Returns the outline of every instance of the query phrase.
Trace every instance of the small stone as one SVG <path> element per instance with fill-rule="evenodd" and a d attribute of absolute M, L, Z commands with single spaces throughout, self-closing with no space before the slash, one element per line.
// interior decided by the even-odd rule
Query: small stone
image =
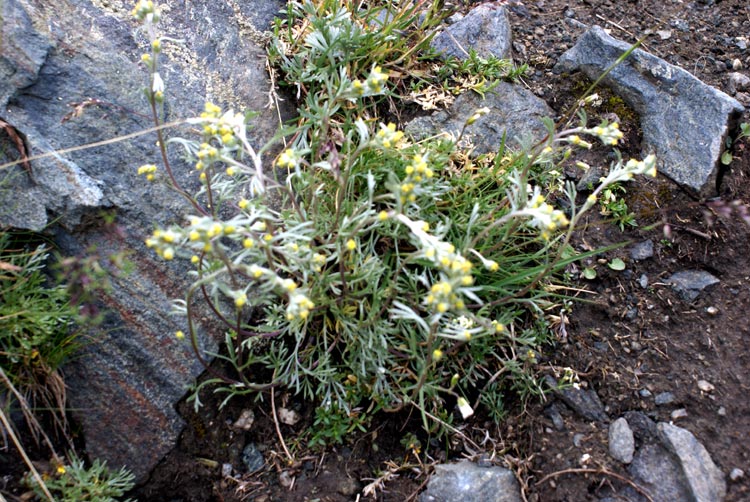
<path fill-rule="evenodd" d="M 278 475 L 279 484 L 283 487 L 287 489 L 291 488 L 294 482 L 294 478 L 289 471 L 284 470 Z"/>
<path fill-rule="evenodd" d="M 242 452 L 241 459 L 246 468 L 248 473 L 252 473 L 257 471 L 264 467 L 265 464 L 263 456 L 254 443 L 248 443 L 244 448 Z"/>
<path fill-rule="evenodd" d="M 632 462 L 635 450 L 635 444 L 633 432 L 626 419 L 621 417 L 610 424 L 608 433 L 609 449 L 610 454 L 615 460 L 628 465 Z"/>
<path fill-rule="evenodd" d="M 583 440 L 585 437 L 585 435 L 581 433 L 575 433 L 573 437 L 573 444 L 579 449 L 582 445 Z"/>
<path fill-rule="evenodd" d="M 743 478 L 745 474 L 743 470 L 738 468 L 733 468 L 729 475 L 729 479 L 733 482 L 735 482 Z"/>
<path fill-rule="evenodd" d="M 705 393 L 711 392 L 715 389 L 714 385 L 709 382 L 705 380 L 698 380 L 697 384 L 699 388 L 702 392 L 707 392 Z"/>
<path fill-rule="evenodd" d="M 750 77 L 744 74 L 737 72 L 733 72 L 729 74 L 729 78 L 727 86 L 728 91 L 733 95 L 740 91 L 743 91 L 750 88 Z"/>
<path fill-rule="evenodd" d="M 657 30 L 656 33 L 662 41 L 663 40 L 668 40 L 672 35 L 672 31 L 670 30 Z"/>
<path fill-rule="evenodd" d="M 630 250 L 630 257 L 634 260 L 644 260 L 653 257 L 654 253 L 654 246 L 653 241 L 649 239 L 645 241 L 637 243 L 632 246 Z"/>
<path fill-rule="evenodd" d="M 346 477 L 337 484 L 336 491 L 340 494 L 346 496 L 352 497 L 360 491 L 361 487 L 359 481 L 348 477 Z"/>
<path fill-rule="evenodd" d="M 718 314 L 719 310 L 715 307 L 714 306 L 710 306 L 706 308 L 706 313 L 713 316 Z"/>
<path fill-rule="evenodd" d="M 557 431 L 563 431 L 565 428 L 564 420 L 559 411 L 558 407 L 553 402 L 553 404 L 544 409 L 544 413 L 547 417 L 551 419 L 553 425 Z"/>
<path fill-rule="evenodd" d="M 639 391 L 639 395 L 643 398 L 648 398 L 652 396 L 652 394 L 650 390 L 644 388 Z"/>
<path fill-rule="evenodd" d="M 675 399 L 674 393 L 669 392 L 663 392 L 655 395 L 655 404 L 660 406 L 665 405 L 672 403 Z"/>
<path fill-rule="evenodd" d="M 232 465 L 229 463 L 223 463 L 221 467 L 221 473 L 222 477 L 226 478 L 231 476 L 233 469 Z"/>
<path fill-rule="evenodd" d="M 724 406 L 720 406 L 717 412 L 719 416 L 726 416 L 727 414 L 726 408 Z"/>
<path fill-rule="evenodd" d="M 732 62 L 732 69 L 737 70 L 735 71 L 742 69 L 743 66 L 741 61 L 738 59 L 733 59 Z"/>
<path fill-rule="evenodd" d="M 281 422 L 287 425 L 295 425 L 300 420 L 300 416 L 296 411 L 282 407 L 278 409 L 278 417 Z"/>
<path fill-rule="evenodd" d="M 673 411 L 670 415 L 671 419 L 673 420 L 677 420 L 681 418 L 684 418 L 688 416 L 688 413 L 686 409 L 682 408 Z"/>
<path fill-rule="evenodd" d="M 250 430 L 253 425 L 255 417 L 252 409 L 246 409 L 241 412 L 240 417 L 236 420 L 232 426 L 233 428 L 243 430 Z"/>
<path fill-rule="evenodd" d="M 665 282 L 671 285 L 673 289 L 677 292 L 681 299 L 687 302 L 691 302 L 697 298 L 701 292 L 707 288 L 720 282 L 720 280 L 708 272 L 701 270 L 684 270 L 672 274 Z"/>
<path fill-rule="evenodd" d="M 639 279 L 639 285 L 644 289 L 648 288 L 649 282 L 648 278 L 646 274 L 642 274 Z"/>
<path fill-rule="evenodd" d="M 550 388 L 554 389 L 555 395 L 574 411 L 587 420 L 602 422 L 607 422 L 607 417 L 604 408 L 596 392 L 592 389 L 587 389 L 573 387 L 561 389 L 558 389 L 558 385 L 554 378 L 549 375 L 545 377 Z"/>

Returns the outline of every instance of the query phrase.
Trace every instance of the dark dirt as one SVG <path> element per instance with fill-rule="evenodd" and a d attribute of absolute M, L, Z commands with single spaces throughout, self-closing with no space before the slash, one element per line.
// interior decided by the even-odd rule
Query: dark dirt
<path fill-rule="evenodd" d="M 589 290 L 566 318 L 557 340 L 539 360 L 544 373 L 559 375 L 563 368 L 573 368 L 582 385 L 596 390 L 611 421 L 630 411 L 640 411 L 657 421 L 669 421 L 673 410 L 684 407 L 688 415 L 675 422 L 701 440 L 724 474 L 737 467 L 750 473 L 750 329 L 747 322 L 750 305 L 750 229 L 739 217 L 718 218 L 716 208 L 687 194 L 663 177 L 653 180 L 640 179 L 628 185 L 626 199 L 639 225 L 624 232 L 600 215 L 592 214 L 575 242 L 579 249 L 593 249 L 627 241 L 653 241 L 654 256 L 639 262 L 630 258 L 628 245 L 586 264 L 597 268 L 597 278 L 580 286 Z M 531 402 L 524 409 L 518 404 L 505 422 L 497 424 L 478 416 L 461 429 L 482 448 L 459 442 L 447 448 L 437 442 L 427 447 L 419 460 L 399 443 L 408 431 L 419 431 L 418 424 L 403 416 L 377 416 L 369 434 L 353 434 L 351 442 L 287 462 L 272 420 L 270 403 L 233 402 L 217 415 L 211 401 L 198 414 L 186 405 L 181 408 L 188 425 L 178 448 L 157 468 L 149 484 L 134 493 L 142 501 L 344 501 L 366 499 L 363 488 L 381 475 L 375 499 L 386 501 L 413 500 L 428 478 L 430 463 L 447 459 L 486 457 L 517 472 L 529 502 L 593 501 L 624 484 L 614 476 L 628 474 L 607 452 L 607 424 L 587 421 L 550 396 L 545 403 Z M 550 0 L 533 3 L 509 2 L 514 36 L 514 59 L 529 64 L 531 73 L 523 82 L 562 115 L 586 87 L 580 77 L 555 74 L 552 69 L 560 54 L 572 46 L 584 29 L 575 22 L 607 27 L 615 37 L 632 43 L 649 29 L 643 48 L 689 71 L 707 83 L 727 92 L 730 71 L 750 69 L 750 51 L 741 48 L 742 37 L 750 33 L 750 7 L 745 0 L 726 0 L 717 2 L 585 1 Z M 723 183 L 720 200 L 750 202 L 750 144 L 735 144 L 735 159 Z M 722 281 L 692 302 L 684 302 L 664 281 L 671 273 L 689 269 L 707 270 Z M 615 101 L 590 115 L 594 123 L 598 114 L 617 112 L 627 137 L 621 146 L 624 156 L 640 157 L 638 119 Z M 265 467 L 256 473 L 221 479 L 220 463 L 238 464 L 239 450 L 250 441 L 257 445 L 265 459 Z M 280 425 L 288 445 L 304 445 L 305 429 L 313 422 L 314 412 L 311 403 L 289 402 L 303 417 L 296 426 Z M 747 476 L 728 485 L 727 502 L 750 500 L 750 483 Z M 256 423 L 249 432 L 237 433 L 230 426 L 246 406 L 255 410 Z M 565 429 L 557 432 L 544 410 L 553 402 L 562 415 Z M 655 406 L 654 395 L 671 391 L 676 399 L 668 405 Z M 614 272 L 604 264 L 616 256 L 627 263 L 626 271 Z M 595 474 L 564 472 L 581 467 L 612 472 Z M 699 390 L 697 380 L 706 380 L 716 387 L 710 393 Z M 588 160 L 605 164 L 603 149 Z M 735 96 L 747 106 L 749 96 Z M 580 461 L 584 453 L 591 456 L 584 465 Z M 665 224 L 672 233 L 665 237 Z"/>
<path fill-rule="evenodd" d="M 738 467 L 748 473 L 737 482 L 728 482 L 727 502 L 750 501 L 750 316 L 750 228 L 737 217 L 716 218 L 716 207 L 692 197 L 661 176 L 655 180 L 637 180 L 628 185 L 626 199 L 640 226 L 625 232 L 599 215 L 592 214 L 575 242 L 578 249 L 592 249 L 626 241 L 653 241 L 654 256 L 641 261 L 631 260 L 628 245 L 599 257 L 605 261 L 618 256 L 627 263 L 626 271 L 616 272 L 594 259 L 597 277 L 580 285 L 588 290 L 564 320 L 557 339 L 538 360 L 543 373 L 559 375 L 563 368 L 573 368 L 582 385 L 596 390 L 611 421 L 630 411 L 641 411 L 658 421 L 671 421 L 670 413 L 682 407 L 688 414 L 675 423 L 693 433 L 725 474 Z M 420 430 L 416 417 L 387 415 L 375 417 L 367 434 L 353 434 L 346 444 L 311 453 L 304 448 L 314 416 L 314 405 L 276 393 L 275 406 L 295 410 L 302 418 L 294 425 L 280 425 L 280 432 L 297 457 L 288 461 L 274 424 L 268 393 L 263 402 L 236 399 L 218 413 L 219 397 L 205 394 L 200 412 L 184 402 L 179 409 L 188 424 L 177 448 L 156 468 L 149 482 L 131 495 L 143 501 L 313 501 L 338 502 L 373 499 L 362 491 L 379 476 L 375 500 L 400 502 L 414 499 L 426 482 L 433 462 L 467 457 L 509 466 L 516 472 L 529 502 L 595 501 L 609 489 L 624 486 L 614 475 L 565 472 L 582 467 L 628 476 L 625 470 L 607 454 L 607 424 L 587 421 L 550 396 L 545 403 L 515 404 L 505 422 L 497 424 L 479 415 L 461 428 L 480 448 L 461 440 L 449 445 L 428 441 L 419 458 L 406 450 L 400 442 L 407 432 Z M 523 82 L 562 115 L 586 86 L 575 76 L 560 76 L 551 71 L 560 54 L 572 46 L 584 29 L 575 22 L 602 25 L 615 37 L 630 42 L 650 30 L 644 49 L 689 71 L 707 83 L 727 92 L 732 64 L 746 75 L 750 68 L 750 50 L 741 48 L 741 38 L 750 35 L 750 4 L 745 0 L 663 1 L 551 0 L 534 2 L 502 2 L 510 5 L 516 63 L 529 63 L 531 73 Z M 733 162 L 721 188 L 720 200 L 750 202 L 750 142 L 735 145 Z M 707 270 L 722 281 L 692 302 L 684 302 L 664 281 L 671 273 L 689 269 Z M 252 442 L 266 461 L 260 471 L 221 477 L 222 464 L 241 465 L 242 449 Z M 623 109 L 599 111 L 619 113 L 626 136 L 622 155 L 640 157 L 638 122 Z M 248 432 L 231 427 L 245 409 L 252 409 L 256 419 Z M 558 432 L 544 410 L 554 402 L 563 417 L 564 429 Z M 657 407 L 653 397 L 660 392 L 674 393 L 674 402 Z M 709 392 L 700 391 L 697 380 L 708 380 L 715 388 Z M 646 288 L 640 283 L 643 274 L 649 279 Z M 668 239 L 664 234 L 665 223 L 672 231 Z M 748 96 L 736 96 L 748 107 Z M 641 397 L 645 388 L 652 396 Z M 583 454 L 591 457 L 581 465 Z"/>

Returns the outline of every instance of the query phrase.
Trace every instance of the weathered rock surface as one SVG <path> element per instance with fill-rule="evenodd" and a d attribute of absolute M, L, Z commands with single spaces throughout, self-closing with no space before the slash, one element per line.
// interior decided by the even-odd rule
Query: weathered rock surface
<path fill-rule="evenodd" d="M 499 467 L 480 467 L 473 463 L 466 461 L 455 464 L 443 464 L 435 466 L 435 471 L 430 480 L 426 491 L 421 494 L 419 498 L 420 502 L 520 502 L 522 499 L 519 485 L 512 471 Z"/>
<path fill-rule="evenodd" d="M 671 285 L 672 287 L 684 301 L 691 302 L 697 298 L 703 290 L 720 282 L 720 280 L 708 272 L 700 270 L 684 270 L 672 274 L 665 282 Z"/>
<path fill-rule="evenodd" d="M 433 135 L 440 130 L 458 137 L 467 119 L 479 108 L 488 107 L 491 111 L 466 129 L 463 138 L 471 142 L 475 147 L 474 152 L 480 154 L 497 151 L 505 138 L 508 145 L 523 143 L 530 139 L 540 139 L 547 133 L 541 119 L 553 116 L 554 112 L 545 103 L 523 87 L 502 81 L 495 89 L 486 93 L 485 98 L 473 92 L 467 92 L 459 96 L 448 110 L 440 111 L 429 116 L 413 119 L 404 129 L 418 139 Z"/>
<path fill-rule="evenodd" d="M 665 448 L 677 458 L 686 479 L 692 499 L 698 502 L 710 502 L 722 500 L 726 494 L 726 482 L 723 474 L 714 463 L 704 446 L 687 430 L 668 423 L 659 423 L 657 426 L 659 437 Z"/>
<path fill-rule="evenodd" d="M 506 60 L 510 54 L 512 39 L 511 27 L 505 6 L 489 4 L 483 4 L 473 9 L 465 16 L 447 27 L 432 40 L 431 47 L 447 56 L 453 56 L 463 60 L 467 58 L 471 49 L 475 50 L 480 57 L 494 56 Z"/>
<path fill-rule="evenodd" d="M 142 243 L 156 223 L 181 222 L 188 209 L 178 196 L 159 183 L 147 184 L 135 175 L 138 165 L 159 161 L 153 133 L 122 142 L 54 156 L 31 163 L 31 175 L 20 166 L 11 167 L 0 191 L 0 224 L 35 230 L 47 229 L 64 255 L 77 255 L 94 246 L 100 256 L 126 251 L 135 268 L 131 275 L 114 279 L 113 291 L 100 299 L 109 312 L 90 345 L 65 370 L 71 406 L 83 426 L 88 455 L 106 460 L 112 467 L 128 466 L 140 481 L 172 446 L 183 425 L 173 406 L 202 369 L 186 346 L 175 341 L 173 332 L 185 326 L 169 316 L 171 298 L 184 296 L 187 270 L 176 263 L 161 263 Z M 148 76 L 137 63 L 148 42 L 130 15 L 132 2 L 77 0 L 66 2 L 33 2 L 25 0 L 7 0 L 1 4 L 0 85 L 1 118 L 21 133 L 31 154 L 40 154 L 134 133 L 152 126 L 141 90 Z M 266 110 L 269 86 L 259 32 L 285 3 L 281 0 L 202 4 L 163 0 L 163 32 L 181 43 L 165 42 L 161 70 L 166 86 L 165 121 L 198 115 L 207 99 L 227 107 Z M 268 109 L 255 125 L 259 143 L 272 136 L 279 122 Z M 181 152 L 175 150 L 170 155 L 180 183 L 195 187 L 189 167 L 180 162 Z M 100 214 L 105 209 L 115 216 L 121 233 L 109 232 Z M 67 117 L 74 104 L 88 102 L 81 115 Z M 214 347 L 211 337 L 201 338 L 205 349 Z M 17 158 L 12 151 L 0 158 L 0 163 Z M 167 136 L 186 135 L 187 131 L 167 130 Z"/>
<path fill-rule="evenodd" d="M 666 450 L 658 444 L 647 444 L 639 448 L 629 468 L 629 472 L 637 483 L 649 493 L 654 502 L 690 502 L 689 492 L 684 485 L 684 476 L 676 459 Z M 622 495 L 628 494 L 627 500 L 639 502 L 646 499 L 635 493 L 629 486 Z"/>
<path fill-rule="evenodd" d="M 740 103 L 722 92 L 703 83 L 689 73 L 641 50 L 635 50 L 626 60 L 614 68 L 602 81 L 616 93 L 640 115 L 640 123 L 643 133 L 643 154 L 656 153 L 659 170 L 681 185 L 707 196 L 715 195 L 719 161 L 727 135 L 734 127 L 744 109 Z M 594 26 L 583 35 L 576 44 L 560 58 L 557 69 L 563 71 L 581 70 L 590 80 L 595 80 L 625 52 L 630 48 L 629 44 L 612 38 L 600 27 Z"/>

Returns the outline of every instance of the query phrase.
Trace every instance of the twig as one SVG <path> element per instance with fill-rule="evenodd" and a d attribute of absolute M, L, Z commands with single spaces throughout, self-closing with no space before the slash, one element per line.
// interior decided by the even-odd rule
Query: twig
<path fill-rule="evenodd" d="M 598 469 L 580 468 L 570 468 L 548 474 L 535 483 L 535 486 L 539 486 L 549 479 L 565 474 L 597 474 L 606 475 L 617 479 L 629 485 L 646 498 L 650 502 L 655 502 L 647 491 L 628 478 L 603 468 Z"/>
<path fill-rule="evenodd" d="M 282 434 L 280 428 L 275 406 L 275 389 L 271 389 L 271 398 L 270 398 L 275 428 L 280 441 L 282 447 L 290 463 L 293 462 L 294 458 L 290 453 L 286 445 Z"/>

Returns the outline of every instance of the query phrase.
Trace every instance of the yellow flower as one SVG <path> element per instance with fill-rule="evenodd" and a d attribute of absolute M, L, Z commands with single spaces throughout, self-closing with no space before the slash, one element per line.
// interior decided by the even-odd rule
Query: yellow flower
<path fill-rule="evenodd" d="M 433 352 L 432 356 L 434 361 L 436 361 L 436 362 L 442 359 L 443 355 L 444 355 L 442 350 L 438 349 L 435 349 Z"/>
<path fill-rule="evenodd" d="M 247 297 L 245 293 L 243 293 L 245 292 L 241 293 L 237 296 L 236 297 L 234 302 L 237 308 L 241 308 L 245 305 L 247 301 Z"/>
<path fill-rule="evenodd" d="M 238 205 L 240 209 L 246 209 L 249 204 L 249 202 L 248 200 L 243 198 L 239 201 Z"/>
<path fill-rule="evenodd" d="M 389 216 L 387 211 L 383 210 L 378 214 L 378 218 L 380 221 L 384 221 L 388 219 Z"/>
<path fill-rule="evenodd" d="M 179 330 L 175 333 L 175 337 L 179 340 L 183 340 L 185 337 L 185 335 L 183 331 Z"/>
<path fill-rule="evenodd" d="M 56 470 L 57 474 L 61 475 L 66 473 L 66 469 L 63 465 L 59 465 Z"/>
<path fill-rule="evenodd" d="M 252 248 L 254 245 L 255 244 L 253 239 L 251 238 L 245 238 L 243 241 L 243 247 L 247 249 Z"/>
<path fill-rule="evenodd" d="M 357 246 L 356 243 L 353 239 L 349 239 L 346 243 L 346 247 L 349 251 L 353 251 L 355 250 Z"/>
<path fill-rule="evenodd" d="M 174 249 L 170 247 L 167 247 L 163 252 L 163 258 L 166 260 L 172 260 L 174 257 Z"/>
<path fill-rule="evenodd" d="M 196 264 L 200 261 L 200 259 L 197 255 L 193 255 L 191 258 L 191 263 Z"/>

